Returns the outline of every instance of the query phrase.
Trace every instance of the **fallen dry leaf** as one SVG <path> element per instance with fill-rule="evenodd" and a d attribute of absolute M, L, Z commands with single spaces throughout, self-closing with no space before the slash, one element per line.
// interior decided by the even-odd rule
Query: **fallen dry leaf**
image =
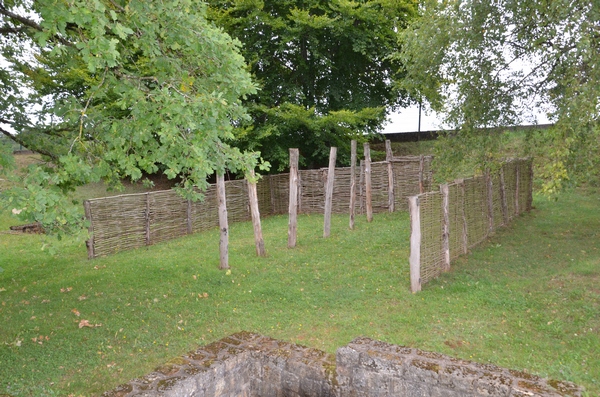
<path fill-rule="evenodd" d="M 87 299 L 87 296 L 83 295 L 82 295 L 78 297 L 78 300 L 81 301 Z"/>
<path fill-rule="evenodd" d="M 42 345 L 44 340 L 47 341 L 50 339 L 49 336 L 45 336 L 41 335 L 38 337 L 31 338 L 31 339 L 34 343 L 38 343 L 38 344 Z"/>
<path fill-rule="evenodd" d="M 80 316 L 80 312 L 76 309 L 72 309 L 71 312 L 75 314 L 76 316 Z"/>
<path fill-rule="evenodd" d="M 208 298 L 209 294 L 208 296 L 208 292 L 207 294 L 206 292 L 201 294 L 199 292 L 198 297 L 198 298 L 202 299 L 203 298 Z"/>
<path fill-rule="evenodd" d="M 93 328 L 97 327 L 101 327 L 103 325 L 101 324 L 91 324 L 88 320 L 82 319 L 79 323 L 79 328 L 88 327 Z"/>
<path fill-rule="evenodd" d="M 66 293 L 71 291 L 72 289 L 72 287 L 69 287 L 65 288 L 61 288 L 60 291 L 62 293 Z"/>

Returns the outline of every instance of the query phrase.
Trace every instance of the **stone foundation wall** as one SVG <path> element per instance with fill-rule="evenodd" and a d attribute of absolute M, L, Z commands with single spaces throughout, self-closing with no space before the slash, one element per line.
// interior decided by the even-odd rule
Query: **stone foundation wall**
<path fill-rule="evenodd" d="M 224 396 L 231 397 L 344 397 L 425 396 L 436 397 L 491 396 L 514 397 L 537 396 L 546 397 L 581 396 L 582 390 L 574 384 L 544 379 L 529 374 L 452 358 L 444 355 L 393 345 L 360 337 L 337 351 L 336 357 L 318 350 L 276 340 L 253 333 L 241 332 L 191 352 L 166 364 L 140 379 L 135 379 L 102 395 L 106 397 L 160 396 L 185 397 Z"/>

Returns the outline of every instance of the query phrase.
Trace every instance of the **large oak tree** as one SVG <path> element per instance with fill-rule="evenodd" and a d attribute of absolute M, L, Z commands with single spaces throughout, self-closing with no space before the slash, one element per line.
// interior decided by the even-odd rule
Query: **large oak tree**
<path fill-rule="evenodd" d="M 59 228 L 80 222 L 81 213 L 65 200 L 65 195 L 78 185 L 101 180 L 116 186 L 126 177 L 137 181 L 145 174 L 160 171 L 172 178 L 179 177 L 182 195 L 197 197 L 194 187 L 205 187 L 207 176 L 218 170 L 249 167 L 256 159 L 228 146 L 225 141 L 232 138 L 232 123 L 238 123 L 247 116 L 240 99 L 255 92 L 237 42 L 206 20 L 206 4 L 195 0 L 146 1 L 142 0 L 6 0 L 0 2 L 0 49 L 3 59 L 0 69 L 0 134 L 43 155 L 44 162 L 29 171 L 25 179 L 0 195 L 1 200 L 26 218 L 42 222 L 48 228 Z M 10 157 L 6 152 L 0 158 L 0 170 L 9 176 Z"/>
<path fill-rule="evenodd" d="M 287 168 L 289 147 L 300 147 L 301 161 L 306 166 L 326 166 L 330 146 L 341 147 L 339 160 L 348 162 L 349 143 L 351 139 L 365 139 L 363 134 L 377 133 L 389 111 L 407 103 L 407 97 L 394 88 L 394 80 L 401 78 L 400 64 L 389 56 L 398 49 L 397 32 L 403 30 L 415 15 L 417 1 L 411 0 L 209 0 L 209 16 L 228 33 L 242 42 L 242 51 L 259 86 L 259 91 L 244 102 L 252 117 L 251 123 L 241 123 L 236 131 L 240 147 L 261 151 L 262 155 L 273 164 L 274 171 Z"/>

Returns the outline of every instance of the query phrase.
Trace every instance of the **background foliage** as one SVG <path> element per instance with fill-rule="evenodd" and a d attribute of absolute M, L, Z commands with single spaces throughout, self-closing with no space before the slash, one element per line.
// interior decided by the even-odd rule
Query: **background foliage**
<path fill-rule="evenodd" d="M 407 77 L 401 85 L 414 95 L 426 98 L 436 110 L 444 111 L 446 123 L 459 130 L 450 139 L 442 140 L 441 145 L 450 145 L 449 149 L 441 152 L 442 160 L 454 167 L 465 158 L 476 156 L 480 167 L 484 168 L 494 163 L 499 136 L 481 128 L 514 125 L 531 119 L 531 109 L 542 107 L 556 124 L 555 128 L 531 135 L 529 140 L 531 152 L 547 159 L 538 172 L 544 179 L 544 192 L 553 193 L 570 183 L 596 181 L 600 144 L 600 131 L 598 127 L 600 88 L 600 11 L 597 2 L 563 1 L 505 0 L 500 2 L 478 1 L 447 1 L 425 0 L 420 11 L 421 17 L 401 34 L 403 50 L 396 55 L 406 66 Z"/>
<path fill-rule="evenodd" d="M 363 0 L 359 1 L 339 0 L 209 0 L 209 16 L 228 33 L 242 42 L 242 52 L 260 89 L 244 101 L 252 118 L 250 122 L 241 123 L 236 130 L 237 147 L 261 151 L 264 158 L 273 164 L 273 171 L 281 171 L 288 166 L 288 147 L 300 148 L 301 163 L 309 167 L 326 166 L 330 146 L 340 147 L 338 153 L 349 153 L 349 143 L 352 138 L 364 141 L 365 135 L 377 132 L 390 111 L 408 103 L 407 96 L 394 86 L 393 81 L 403 77 L 398 61 L 389 56 L 398 49 L 397 32 L 404 29 L 415 16 L 417 2 L 413 0 Z M 339 159 L 343 163 L 348 163 L 347 155 Z"/>

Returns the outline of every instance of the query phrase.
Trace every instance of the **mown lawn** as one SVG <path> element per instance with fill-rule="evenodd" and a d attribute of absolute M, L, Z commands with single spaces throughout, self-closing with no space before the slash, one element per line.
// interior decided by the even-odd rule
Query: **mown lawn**
<path fill-rule="evenodd" d="M 0 393 L 16 396 L 95 395 L 149 371 L 175 356 L 243 329 L 332 352 L 359 335 L 522 370 L 554 378 L 573 381 L 586 387 L 590 396 L 600 395 L 600 191 L 582 191 L 562 195 L 558 201 L 536 198 L 534 212 L 518 218 L 514 224 L 453 265 L 453 269 L 414 295 L 409 292 L 408 252 L 409 220 L 406 213 L 378 214 L 370 225 L 361 216 L 354 231 L 347 230 L 347 216 L 334 216 L 331 239 L 322 239 L 322 216 L 300 216 L 297 249 L 287 249 L 287 216 L 263 219 L 268 258 L 255 258 L 251 223 L 232 225 L 230 233 L 232 274 L 218 270 L 218 231 L 189 236 L 172 242 L 89 261 L 83 244 L 71 241 L 55 242 L 56 256 L 43 249 L 44 236 L 0 234 Z M 0 214 L 0 230 L 6 230 L 12 219 Z M 93 326 L 78 328 L 83 319 Z"/>

